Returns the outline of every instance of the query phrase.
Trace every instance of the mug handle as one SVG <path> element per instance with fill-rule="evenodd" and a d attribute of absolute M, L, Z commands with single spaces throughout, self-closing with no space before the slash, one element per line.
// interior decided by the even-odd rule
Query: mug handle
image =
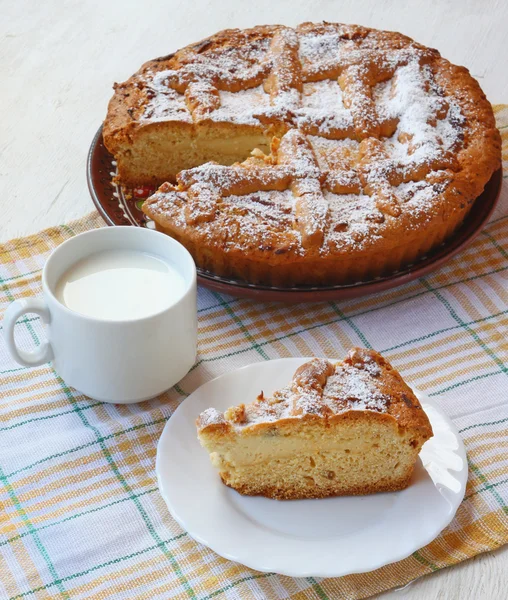
<path fill-rule="evenodd" d="M 29 298 L 13 301 L 7 309 L 5 313 L 3 323 L 5 340 L 7 348 L 10 354 L 15 361 L 24 366 L 38 366 L 50 361 L 53 357 L 53 352 L 50 344 L 46 341 L 32 351 L 26 351 L 17 347 L 14 337 L 14 328 L 17 320 L 22 316 L 28 313 L 34 313 L 39 315 L 45 324 L 49 323 L 50 317 L 49 309 L 43 299 L 35 298 Z"/>

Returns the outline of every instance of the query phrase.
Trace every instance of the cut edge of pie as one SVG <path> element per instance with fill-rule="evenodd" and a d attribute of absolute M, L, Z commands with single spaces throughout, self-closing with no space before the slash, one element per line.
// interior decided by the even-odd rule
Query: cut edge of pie
<path fill-rule="evenodd" d="M 297 369 L 290 384 L 266 398 L 262 392 L 253 403 L 232 407 L 222 413 L 212 407 L 201 413 L 196 422 L 199 441 L 209 453 L 212 464 L 218 470 L 223 483 L 244 495 L 260 495 L 277 499 L 320 498 L 329 496 L 356 495 L 402 490 L 409 485 L 417 458 L 422 446 L 433 434 L 431 425 L 418 399 L 399 374 L 380 354 L 372 350 L 352 348 L 343 362 L 332 363 L 325 359 L 316 358 Z"/>

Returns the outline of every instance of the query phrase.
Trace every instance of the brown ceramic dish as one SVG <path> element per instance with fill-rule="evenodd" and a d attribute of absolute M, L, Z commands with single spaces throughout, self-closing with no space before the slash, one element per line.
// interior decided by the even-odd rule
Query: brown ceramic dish
<path fill-rule="evenodd" d="M 213 274 L 198 268 L 198 282 L 212 290 L 234 296 L 253 298 L 262 301 L 309 302 L 340 300 L 369 295 L 402 285 L 436 270 L 465 247 L 479 234 L 491 215 L 498 200 L 502 181 L 502 171 L 498 170 L 486 185 L 483 193 L 479 196 L 462 226 L 450 239 L 414 264 L 390 275 L 353 284 L 329 287 L 313 287 L 279 288 L 250 284 L 218 277 Z M 87 162 L 87 182 L 95 206 L 108 225 L 127 225 L 151 227 L 151 223 L 140 209 L 144 200 L 153 193 L 155 189 L 144 187 L 132 190 L 129 195 L 112 183 L 116 168 L 113 157 L 104 146 L 101 127 L 92 141 Z"/>

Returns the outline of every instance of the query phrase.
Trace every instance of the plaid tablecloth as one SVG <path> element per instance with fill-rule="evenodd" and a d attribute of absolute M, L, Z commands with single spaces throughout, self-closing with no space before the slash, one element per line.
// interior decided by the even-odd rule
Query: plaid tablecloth
<path fill-rule="evenodd" d="M 200 288 L 199 293 L 199 352 L 197 365 L 175 388 L 156 400 L 131 406 L 111 405 L 92 401 L 68 388 L 49 365 L 28 369 L 11 362 L 2 341 L 0 347 L 0 598 L 18 599 L 82 598 L 105 599 L 242 598 L 361 599 L 508 543 L 508 281 L 508 193 L 505 188 L 498 211 L 475 242 L 438 272 L 394 290 L 349 302 L 289 306 L 229 298 Z M 341 356 L 353 345 L 372 346 L 386 355 L 410 383 L 431 395 L 455 421 L 463 437 L 469 457 L 469 478 L 466 495 L 453 522 L 436 540 L 407 559 L 373 572 L 334 579 L 296 579 L 257 572 L 226 560 L 191 539 L 170 516 L 158 492 L 154 468 L 157 442 L 167 419 L 186 396 L 209 379 L 252 362 L 291 356 Z M 79 221 L 6 243 L 0 247 L 0 315 L 13 299 L 40 294 L 40 271 L 50 252 L 63 241 L 80 232 L 104 225 L 95 213 Z M 16 326 L 18 343 L 28 350 L 43 337 L 40 319 L 29 315 Z M 508 106 L 495 108 L 501 132 L 508 132 Z M 508 134 L 503 135 L 507 159 Z"/>

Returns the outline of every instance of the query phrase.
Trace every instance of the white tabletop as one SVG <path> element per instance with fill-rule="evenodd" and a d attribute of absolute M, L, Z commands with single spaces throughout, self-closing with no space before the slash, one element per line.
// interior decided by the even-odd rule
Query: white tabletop
<path fill-rule="evenodd" d="M 126 80 L 146 60 L 162 55 L 223 29 L 269 23 L 295 24 L 305 21 L 337 21 L 399 31 L 428 46 L 434 47 L 454 63 L 465 65 L 479 81 L 492 103 L 508 102 L 508 78 L 506 74 L 506 40 L 508 33 L 508 0 L 367 0 L 250 0 L 154 0 L 144 3 L 125 0 L 66 2 L 59 0 L 9 2 L 0 0 L 0 199 L 2 211 L 0 241 L 23 235 L 82 216 L 93 208 L 86 186 L 85 161 L 90 141 L 104 117 L 113 82 Z M 508 552 L 506 548 L 439 572 L 414 583 L 405 589 L 384 594 L 383 599 L 404 600 L 505 600 L 508 596 Z"/>

